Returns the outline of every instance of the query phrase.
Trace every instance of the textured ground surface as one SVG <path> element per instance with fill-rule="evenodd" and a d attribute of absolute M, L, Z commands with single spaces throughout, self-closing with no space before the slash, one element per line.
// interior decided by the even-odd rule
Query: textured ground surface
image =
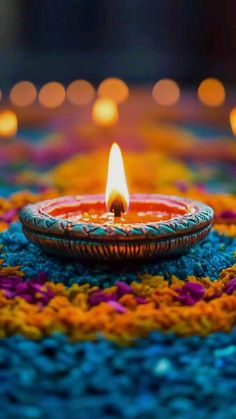
<path fill-rule="evenodd" d="M 216 214 L 216 223 L 208 238 L 185 255 L 151 263 L 119 266 L 91 265 L 60 259 L 43 253 L 26 241 L 16 215 L 25 203 L 63 194 L 100 192 L 104 187 L 106 153 L 98 152 L 75 156 L 61 164 L 61 160 L 87 148 L 73 140 L 69 150 L 64 137 L 51 134 L 35 139 L 32 132 L 22 140 L 18 157 L 12 144 L 0 149 L 4 157 L 1 170 L 0 229 L 1 266 L 0 271 L 0 400 L 2 419 L 77 418 L 81 419 L 108 418 L 178 418 L 189 419 L 193 414 L 196 418 L 233 419 L 236 415 L 235 396 L 236 356 L 236 230 L 235 163 L 228 159 L 222 160 L 220 149 L 218 161 L 210 162 L 206 159 L 196 162 L 194 156 L 174 157 L 162 150 L 156 151 L 155 128 L 147 134 L 148 152 L 126 152 L 126 163 L 130 176 L 129 183 L 131 191 L 145 191 L 167 193 L 189 196 L 212 205 Z M 178 128 L 175 134 L 184 136 L 183 155 L 196 140 L 195 135 Z M 167 128 L 161 134 L 174 139 L 174 129 Z M 200 134 L 205 138 L 208 132 L 202 128 Z M 98 171 L 94 177 L 94 166 Z"/>

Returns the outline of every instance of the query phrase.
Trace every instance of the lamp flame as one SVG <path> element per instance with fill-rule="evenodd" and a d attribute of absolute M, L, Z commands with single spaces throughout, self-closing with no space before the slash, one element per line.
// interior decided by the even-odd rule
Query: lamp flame
<path fill-rule="evenodd" d="M 236 107 L 234 107 L 230 112 L 230 123 L 233 134 L 236 136 Z"/>
<path fill-rule="evenodd" d="M 116 218 L 120 216 L 122 212 L 126 212 L 128 210 L 129 202 L 129 194 L 127 186 L 125 172 L 122 155 L 120 148 L 117 143 L 113 143 L 110 151 L 108 167 L 108 172 L 106 190 L 106 204 L 108 212 L 114 212 Z"/>

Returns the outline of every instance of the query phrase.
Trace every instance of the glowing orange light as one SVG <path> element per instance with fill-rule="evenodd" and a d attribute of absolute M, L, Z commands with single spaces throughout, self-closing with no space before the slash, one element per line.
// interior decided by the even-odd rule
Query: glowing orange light
<path fill-rule="evenodd" d="M 114 202 L 120 202 L 123 207 L 124 211 L 121 212 L 125 212 L 128 210 L 129 202 L 129 194 L 126 179 L 124 166 L 121 151 L 117 143 L 113 143 L 110 151 L 108 167 L 108 172 L 106 190 L 106 202 L 107 210 L 110 211 Z"/>
<path fill-rule="evenodd" d="M 111 99 L 118 103 L 118 104 L 123 102 L 127 99 L 129 95 L 129 91 L 128 87 L 124 81 L 118 78 L 108 78 L 103 81 L 100 84 L 98 88 L 98 95 L 102 97 L 106 97 Z"/>
<path fill-rule="evenodd" d="M 97 99 L 93 106 L 92 113 L 92 118 L 95 123 L 100 126 L 105 127 L 110 127 L 114 125 L 118 122 L 119 117 L 118 108 L 115 102 L 112 100 L 108 98 L 101 98 Z"/>
<path fill-rule="evenodd" d="M 5 110 L 0 112 L 0 137 L 9 138 L 15 136 L 17 132 L 18 124 L 17 117 L 15 113 L 13 111 L 9 110 Z"/>
<path fill-rule="evenodd" d="M 66 94 L 67 95 L 67 99 L 72 103 L 76 105 L 84 105 L 89 103 L 93 98 L 95 93 L 95 89 L 93 88 L 92 84 L 85 80 L 75 80 L 68 86 Z"/>
<path fill-rule="evenodd" d="M 48 108 L 52 108 L 60 106 L 64 102 L 66 93 L 65 94 L 65 89 L 63 85 L 61 83 L 57 82 L 49 82 L 44 85 L 41 89 L 39 93 L 39 101 L 43 106 Z"/>
<path fill-rule="evenodd" d="M 230 123 L 233 134 L 236 135 L 236 107 L 234 107 L 230 112 Z"/>
<path fill-rule="evenodd" d="M 212 78 L 207 78 L 201 82 L 198 88 L 198 95 L 199 99 L 203 104 L 211 107 L 215 107 L 219 106 L 223 104 L 225 99 L 225 90 L 223 85 L 218 79 Z"/>
<path fill-rule="evenodd" d="M 178 102 L 178 101 L 180 97 L 180 89 L 178 85 L 174 80 L 168 79 L 162 79 L 155 84 L 153 88 L 152 93 L 154 100 L 159 104 L 165 106 L 169 106 L 173 105 Z"/>
<path fill-rule="evenodd" d="M 35 88 L 34 84 L 28 81 L 22 81 L 14 85 L 10 92 L 10 99 L 13 104 L 20 107 L 26 107 L 30 105 L 35 101 L 37 94 L 36 88 Z"/>

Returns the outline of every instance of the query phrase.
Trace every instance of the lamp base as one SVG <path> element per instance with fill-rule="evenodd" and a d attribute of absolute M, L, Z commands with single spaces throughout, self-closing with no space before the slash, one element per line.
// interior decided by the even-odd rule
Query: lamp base
<path fill-rule="evenodd" d="M 183 253 L 202 240 L 208 235 L 211 229 L 213 217 L 213 210 L 208 206 L 199 202 L 184 198 L 161 195 L 137 195 L 130 196 L 133 207 L 149 204 L 153 207 L 181 205 L 186 209 L 186 213 L 179 216 L 173 217 L 168 220 L 148 223 L 116 224 L 112 225 L 80 222 L 76 223 L 60 217 L 61 213 L 66 211 L 70 214 L 79 209 L 80 205 L 91 205 L 95 208 L 104 204 L 104 197 L 99 195 L 89 196 L 77 196 L 58 198 L 27 206 L 22 209 L 19 216 L 23 226 L 23 231 L 28 240 L 48 252 L 80 260 L 93 261 L 116 261 L 143 260 L 158 258 Z"/>

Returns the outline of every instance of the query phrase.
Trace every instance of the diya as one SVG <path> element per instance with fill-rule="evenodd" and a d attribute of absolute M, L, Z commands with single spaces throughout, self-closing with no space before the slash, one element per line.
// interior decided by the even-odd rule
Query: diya
<path fill-rule="evenodd" d="M 115 142 L 111 149 L 109 160 L 106 195 L 68 196 L 44 201 L 24 207 L 19 214 L 25 236 L 33 243 L 48 252 L 70 257 L 80 260 L 112 261 L 148 259 L 183 253 L 206 237 L 210 231 L 214 215 L 212 209 L 203 203 L 180 197 L 152 194 L 134 194 L 129 197 L 121 151 Z"/>

